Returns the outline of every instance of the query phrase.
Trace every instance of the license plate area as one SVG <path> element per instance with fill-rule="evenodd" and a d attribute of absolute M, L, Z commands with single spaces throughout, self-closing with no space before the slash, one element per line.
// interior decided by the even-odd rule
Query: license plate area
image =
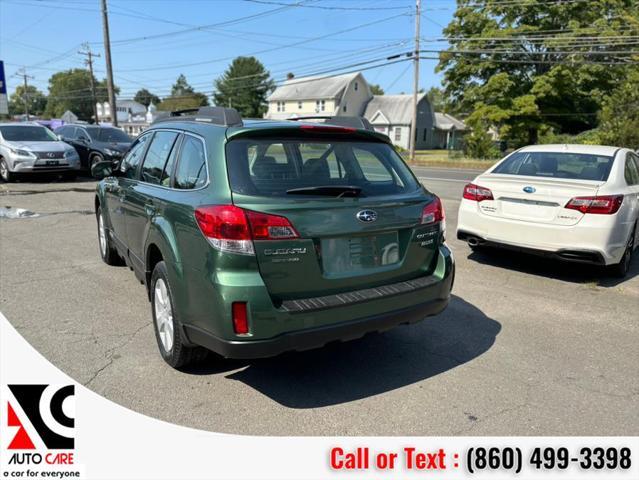
<path fill-rule="evenodd" d="M 399 252 L 398 233 L 394 231 L 372 235 L 323 239 L 321 243 L 322 259 L 322 265 L 325 273 L 330 274 L 358 273 L 368 271 L 372 269 L 388 266 L 399 263 Z"/>
<path fill-rule="evenodd" d="M 59 160 L 46 160 L 38 162 L 37 161 L 37 165 L 42 166 L 57 166 L 61 163 L 60 162 Z"/>

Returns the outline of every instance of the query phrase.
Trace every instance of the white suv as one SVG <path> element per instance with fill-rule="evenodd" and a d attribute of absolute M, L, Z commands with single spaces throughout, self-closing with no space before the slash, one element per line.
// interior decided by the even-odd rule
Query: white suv
<path fill-rule="evenodd" d="M 0 177 L 6 182 L 11 182 L 17 174 L 36 172 L 61 172 L 70 177 L 75 177 L 80 169 L 80 159 L 74 148 L 60 140 L 56 135 L 46 128 L 36 123 L 0 123 Z"/>

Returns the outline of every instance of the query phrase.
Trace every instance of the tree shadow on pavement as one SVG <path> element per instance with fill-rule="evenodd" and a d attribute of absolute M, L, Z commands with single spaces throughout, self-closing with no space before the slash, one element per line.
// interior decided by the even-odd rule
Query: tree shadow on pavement
<path fill-rule="evenodd" d="M 446 372 L 458 366 L 473 360 L 491 348 L 501 328 L 500 323 L 487 317 L 478 308 L 453 295 L 450 305 L 443 313 L 412 326 L 401 326 L 383 334 L 372 334 L 356 341 L 330 344 L 323 348 L 305 352 L 288 353 L 274 358 L 253 361 L 244 369 L 229 374 L 227 378 L 242 382 L 286 407 L 302 409 L 323 407 L 357 400 L 386 392 L 412 384 Z M 190 373 L 204 374 L 207 367 L 205 365 Z M 242 365 L 238 362 L 230 362 L 235 369 Z M 211 373 L 221 371 L 211 364 Z"/>
<path fill-rule="evenodd" d="M 639 275 L 639 250 L 635 251 L 629 271 L 625 278 L 618 278 L 613 276 L 604 267 L 593 265 L 567 262 L 509 250 L 488 247 L 484 247 L 471 253 L 468 258 L 479 263 L 521 272 L 573 283 L 595 283 L 601 287 L 615 287 Z"/>

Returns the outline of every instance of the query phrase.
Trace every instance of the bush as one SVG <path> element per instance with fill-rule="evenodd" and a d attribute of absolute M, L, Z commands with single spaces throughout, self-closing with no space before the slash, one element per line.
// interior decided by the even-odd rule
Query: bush
<path fill-rule="evenodd" d="M 471 132 L 464 137 L 464 152 L 467 157 L 477 159 L 494 159 L 499 158 L 500 154 L 499 150 L 495 145 L 491 136 L 488 132 L 487 126 L 482 123 L 478 123 L 472 128 Z"/>

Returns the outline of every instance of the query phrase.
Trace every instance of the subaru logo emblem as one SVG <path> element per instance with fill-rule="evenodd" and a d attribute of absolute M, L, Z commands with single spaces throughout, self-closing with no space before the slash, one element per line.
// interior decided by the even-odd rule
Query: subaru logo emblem
<path fill-rule="evenodd" d="M 534 187 L 530 186 L 527 186 L 523 188 L 523 191 L 527 193 L 535 193 L 536 189 Z"/>
<path fill-rule="evenodd" d="M 373 222 L 377 220 L 377 214 L 375 211 L 371 210 L 362 210 L 356 214 L 356 217 L 359 221 L 367 223 Z"/>
<path fill-rule="evenodd" d="M 54 158 L 55 156 L 56 155 L 52 152 L 48 152 L 50 153 L 47 153 L 47 156 L 50 158 Z"/>

